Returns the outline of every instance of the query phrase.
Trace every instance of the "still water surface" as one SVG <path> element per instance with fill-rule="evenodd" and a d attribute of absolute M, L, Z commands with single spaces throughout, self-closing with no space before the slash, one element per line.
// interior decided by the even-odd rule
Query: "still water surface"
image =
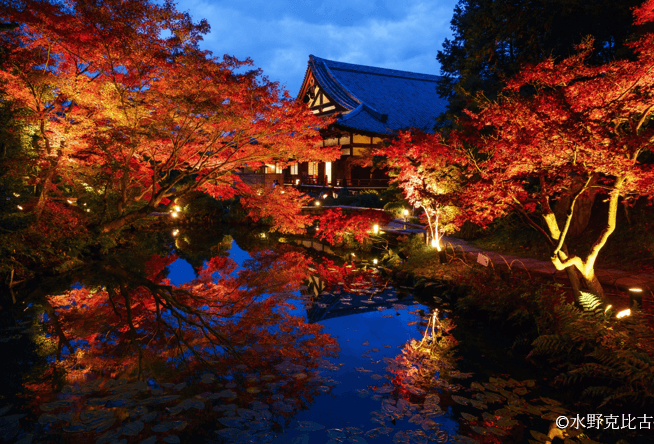
<path fill-rule="evenodd" d="M 561 414 L 570 414 L 552 394 L 543 397 L 527 366 L 490 368 L 484 353 L 460 362 L 447 303 L 423 305 L 414 298 L 410 288 L 399 287 L 365 261 L 351 266 L 285 242 L 258 242 L 247 236 L 235 240 L 230 235 L 191 236 L 152 233 L 128 255 L 104 260 L 61 279 L 21 290 L 27 295 L 23 311 L 3 311 L 1 345 L 11 358 L 3 368 L 4 383 L 0 400 L 0 440 L 19 444 L 62 442 L 109 444 L 180 442 L 327 443 L 528 442 L 544 442 L 552 421 Z M 477 374 L 465 373 L 462 368 L 474 368 Z"/>

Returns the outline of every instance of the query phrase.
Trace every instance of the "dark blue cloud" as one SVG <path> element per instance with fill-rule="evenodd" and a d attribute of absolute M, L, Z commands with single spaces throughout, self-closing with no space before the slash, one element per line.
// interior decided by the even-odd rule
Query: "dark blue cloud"
<path fill-rule="evenodd" d="M 431 1 L 397 0 L 332 0 L 328 1 L 290 0 L 275 1 L 253 0 L 226 1 L 204 0 L 187 0 L 179 2 L 179 9 L 188 11 L 195 20 L 206 18 L 212 29 L 202 46 L 218 56 L 227 54 L 242 58 L 252 57 L 256 66 L 262 69 L 269 78 L 284 84 L 292 95 L 297 94 L 304 75 L 309 54 L 338 61 L 433 74 L 438 74 L 440 69 L 435 57 L 444 39 L 452 36 L 449 25 L 456 0 Z"/>

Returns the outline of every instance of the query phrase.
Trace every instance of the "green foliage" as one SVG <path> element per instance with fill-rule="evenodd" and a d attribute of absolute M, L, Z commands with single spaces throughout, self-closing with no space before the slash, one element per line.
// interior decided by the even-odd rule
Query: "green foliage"
<path fill-rule="evenodd" d="M 604 307 L 600 299 L 589 293 L 583 292 L 579 301 L 581 308 L 567 302 L 560 289 L 552 284 L 535 283 L 522 275 L 508 274 L 499 275 L 491 270 L 485 269 L 471 274 L 465 283 L 469 289 L 468 293 L 457 301 L 457 307 L 461 310 L 485 313 L 492 322 L 501 322 L 510 329 L 517 328 L 521 337 L 533 339 L 530 358 L 545 357 L 560 373 L 556 381 L 562 384 L 573 384 L 585 397 L 600 398 L 601 404 L 625 402 L 651 402 L 654 397 L 654 333 L 639 312 L 618 320 L 613 311 Z"/>
<path fill-rule="evenodd" d="M 375 190 L 363 190 L 357 194 L 353 195 L 346 194 L 340 195 L 335 199 L 329 199 L 324 203 L 327 205 L 339 205 L 360 207 L 367 208 L 384 208 L 384 203 L 378 192 Z"/>
<path fill-rule="evenodd" d="M 555 330 L 540 336 L 533 342 L 532 356 L 542 355 L 547 357 L 563 371 L 558 378 L 563 384 L 574 384 L 585 382 L 584 395 L 602 398 L 602 405 L 611 402 L 623 401 L 636 402 L 651 402 L 654 397 L 654 334 L 641 314 L 637 312 L 625 318 L 617 319 L 611 310 L 602 308 L 598 299 L 591 294 L 585 293 L 581 299 L 582 309 L 578 308 L 571 304 L 560 304 L 554 309 L 558 322 Z"/>

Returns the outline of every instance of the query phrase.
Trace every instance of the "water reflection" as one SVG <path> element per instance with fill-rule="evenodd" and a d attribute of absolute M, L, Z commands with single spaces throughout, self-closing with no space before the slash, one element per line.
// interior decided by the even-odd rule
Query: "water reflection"
<path fill-rule="evenodd" d="M 338 345 L 334 338 L 321 332 L 322 327 L 290 314 L 289 297 L 297 298 L 299 288 L 308 277 L 310 260 L 295 247 L 281 245 L 274 250 L 269 248 L 250 251 L 250 258 L 240 265 L 227 256 L 215 256 L 203 262 L 194 281 L 174 286 L 166 277 L 167 266 L 178 259 L 177 255 L 153 255 L 140 267 L 126 267 L 118 261 L 104 260 L 77 274 L 75 288 L 53 295 L 42 295 L 38 306 L 42 308 L 40 319 L 29 331 L 47 356 L 48 368 L 25 384 L 36 422 L 17 416 L 3 416 L 0 427 L 5 439 L 20 438 L 22 442 L 70 441 L 103 443 L 118 442 L 180 442 L 180 437 L 207 436 L 206 424 L 215 424 L 216 437 L 235 442 L 267 442 L 286 425 L 291 415 L 308 407 L 318 394 L 329 392 L 333 381 L 320 375 L 319 366 L 333 367 L 323 358 L 337 355 Z"/>

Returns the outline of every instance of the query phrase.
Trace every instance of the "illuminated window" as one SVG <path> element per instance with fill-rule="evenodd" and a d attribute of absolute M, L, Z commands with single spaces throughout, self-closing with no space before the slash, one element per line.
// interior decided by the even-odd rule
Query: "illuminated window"
<path fill-rule="evenodd" d="M 318 162 L 309 162 L 308 167 L 308 175 L 311 176 L 317 176 L 318 174 Z"/>
<path fill-rule="evenodd" d="M 295 165 L 291 165 L 290 170 L 290 174 L 293 175 L 298 175 L 298 164 L 293 164 Z"/>

